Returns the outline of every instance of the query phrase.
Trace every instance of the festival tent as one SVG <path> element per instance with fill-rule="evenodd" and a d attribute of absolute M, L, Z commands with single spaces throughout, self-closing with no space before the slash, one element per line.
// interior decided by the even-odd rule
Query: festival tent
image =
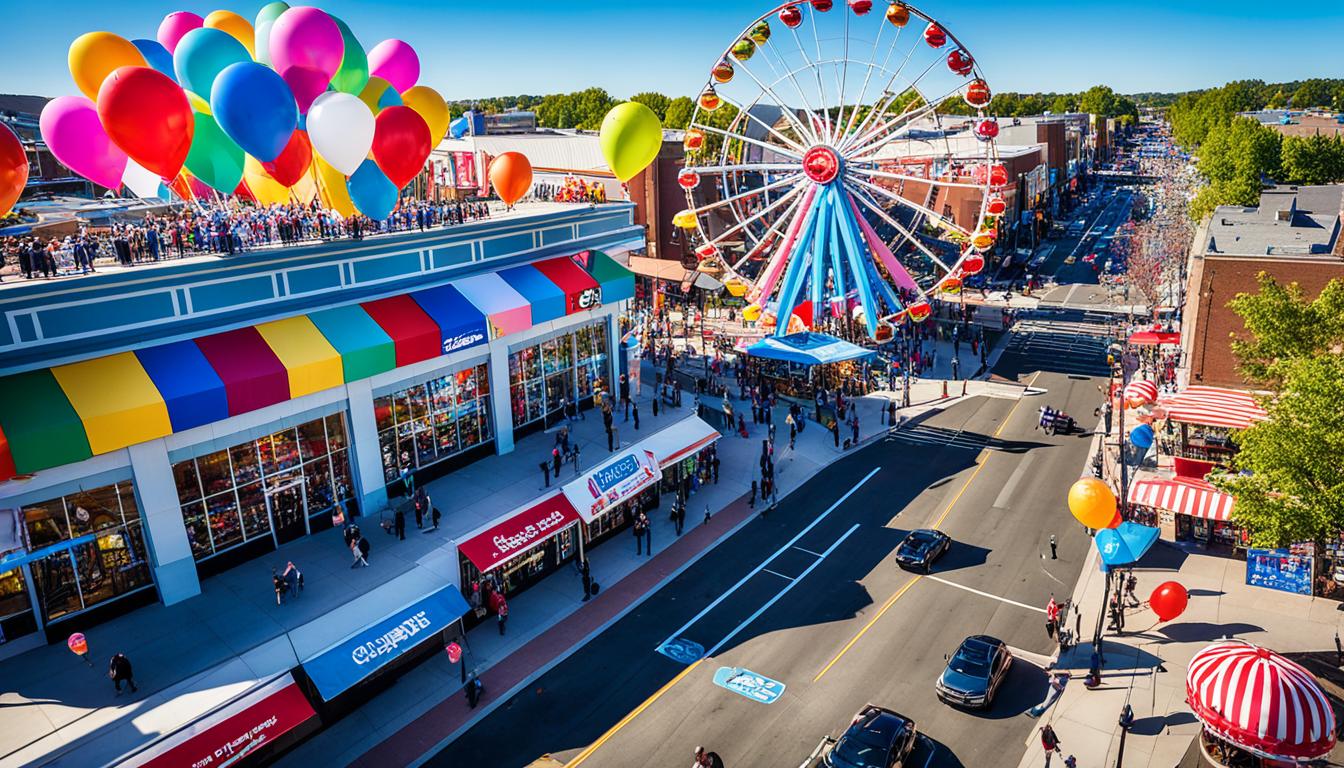
<path fill-rule="evenodd" d="M 746 354 L 758 357 L 808 365 L 824 364 L 861 359 L 872 359 L 876 352 L 826 334 L 811 332 L 801 332 L 778 337 L 767 337 L 746 348 Z"/>

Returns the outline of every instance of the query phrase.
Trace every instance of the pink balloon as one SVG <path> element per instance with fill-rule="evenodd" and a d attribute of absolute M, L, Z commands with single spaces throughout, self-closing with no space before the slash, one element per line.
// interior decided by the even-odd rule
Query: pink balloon
<path fill-rule="evenodd" d="M 371 75 L 385 79 L 399 94 L 414 86 L 418 80 L 420 72 L 420 62 L 414 49 L 406 42 L 394 38 L 378 43 L 368 54 L 368 61 Z"/>
<path fill-rule="evenodd" d="M 112 142 L 101 124 L 94 102 L 82 96 L 61 96 L 47 103 L 40 115 L 40 131 L 48 147 L 60 162 L 78 174 L 101 186 L 115 190 L 119 188 L 128 162 L 128 155 Z"/>
<path fill-rule="evenodd" d="M 273 66 L 291 88 L 300 112 L 304 115 L 314 100 L 325 91 L 333 75 L 339 70 L 344 54 L 344 41 L 340 28 L 329 15 L 317 8 L 301 6 L 287 9 L 276 20 L 271 30 L 269 48 Z"/>
<path fill-rule="evenodd" d="M 186 33 L 194 29 L 203 27 L 204 19 L 195 13 L 183 11 L 169 13 L 161 22 L 157 31 L 157 40 L 170 54 L 174 53 L 177 44 Z"/>

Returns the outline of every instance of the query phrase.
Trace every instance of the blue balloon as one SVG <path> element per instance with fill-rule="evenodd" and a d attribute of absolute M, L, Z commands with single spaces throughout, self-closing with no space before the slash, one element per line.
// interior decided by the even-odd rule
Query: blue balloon
<path fill-rule="evenodd" d="M 373 160 L 365 159 L 347 181 L 347 187 L 352 202 L 359 211 L 369 218 L 378 221 L 385 219 L 392 213 L 398 203 L 399 191 L 396 187 L 377 166 Z"/>
<path fill-rule="evenodd" d="M 248 51 L 236 38 L 218 29 L 202 27 L 188 31 L 180 40 L 173 54 L 173 63 L 178 82 L 186 89 L 204 98 L 209 98 L 213 82 L 220 72 L 231 64 L 252 61 Z"/>
<path fill-rule="evenodd" d="M 213 115 L 224 132 L 249 154 L 263 162 L 272 162 L 281 154 L 298 124 L 298 109 L 291 90 L 278 73 L 262 64 L 248 61 L 228 65 L 215 79 L 210 91 L 210 104 Z"/>
<path fill-rule="evenodd" d="M 1155 437 L 1153 428 L 1147 424 L 1141 424 L 1133 429 L 1130 434 L 1130 443 L 1139 448 L 1145 450 L 1153 445 Z"/>
<path fill-rule="evenodd" d="M 136 39 L 131 41 L 144 57 L 150 66 L 161 73 L 176 81 L 177 77 L 174 67 L 173 57 L 164 46 L 155 40 L 141 39 Z"/>

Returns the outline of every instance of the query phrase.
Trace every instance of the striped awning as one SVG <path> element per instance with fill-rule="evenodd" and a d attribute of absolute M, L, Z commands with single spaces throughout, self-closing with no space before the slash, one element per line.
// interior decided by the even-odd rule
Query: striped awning
<path fill-rule="evenodd" d="M 1130 503 L 1216 521 L 1229 521 L 1234 501 L 1231 495 L 1220 492 L 1205 480 L 1186 477 L 1176 477 L 1169 479 L 1147 479 L 1135 481 L 1130 487 L 1128 499 Z"/>
<path fill-rule="evenodd" d="M 1254 422 L 1266 420 L 1268 415 L 1251 394 L 1235 390 L 1205 386 L 1191 386 L 1181 392 L 1160 400 L 1159 405 L 1164 409 L 1167 419 L 1177 422 L 1234 429 L 1248 429 Z"/>
<path fill-rule="evenodd" d="M 1133 403 L 1146 404 L 1156 402 L 1158 395 L 1158 390 L 1156 384 L 1148 380 L 1133 380 L 1123 388 L 1123 399 L 1126 405 Z"/>
<path fill-rule="evenodd" d="M 475 346 L 596 305 L 599 285 L 608 303 L 633 295 L 633 274 L 602 253 L 588 251 L 583 258 L 559 257 L 358 304 L 335 307 L 211 334 L 57 366 L 0 377 L 0 481 L 85 459 L 366 378 L 397 368 Z"/>

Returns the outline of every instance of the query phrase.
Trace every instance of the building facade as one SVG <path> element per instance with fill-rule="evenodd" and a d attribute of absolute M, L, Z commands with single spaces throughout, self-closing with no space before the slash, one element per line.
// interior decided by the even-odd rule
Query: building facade
<path fill-rule="evenodd" d="M 616 258 L 645 244 L 629 203 L 590 207 L 538 206 L 536 212 L 434 231 L 251 253 L 235 259 L 194 260 L 60 282 L 13 286 L 0 297 L 0 574 L 0 653 L 7 655 L 155 600 L 173 604 L 200 592 L 200 579 L 354 516 L 382 511 L 410 474 L 423 481 L 487 454 L 511 452 L 515 436 L 539 429 L 567 403 L 585 402 L 617 378 L 618 317 L 634 290 L 634 278 Z"/>

